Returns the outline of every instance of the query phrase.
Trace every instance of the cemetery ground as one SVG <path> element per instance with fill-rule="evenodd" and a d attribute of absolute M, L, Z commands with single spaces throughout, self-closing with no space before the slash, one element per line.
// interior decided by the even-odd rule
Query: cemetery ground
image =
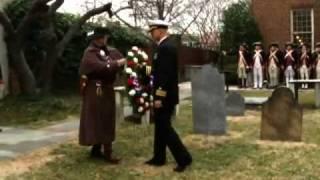
<path fill-rule="evenodd" d="M 303 143 L 265 142 L 259 141 L 260 125 L 261 114 L 259 108 L 247 110 L 244 117 L 228 117 L 228 135 L 219 137 L 193 134 L 192 123 L 192 106 L 190 100 L 184 101 L 181 106 L 179 117 L 174 121 L 175 127 L 192 154 L 195 162 L 185 173 L 178 174 L 171 171 L 175 165 L 170 153 L 167 166 L 155 168 L 144 165 L 144 161 L 152 156 L 153 125 L 138 125 L 126 122 L 120 123 L 117 132 L 117 140 L 114 146 L 115 154 L 123 159 L 121 164 L 117 166 L 109 165 L 101 161 L 88 159 L 88 148 L 78 146 L 76 139 L 63 144 L 49 147 L 21 157 L 16 160 L 0 162 L 0 177 L 7 177 L 4 179 L 45 179 L 49 180 L 64 179 L 132 179 L 217 179 L 319 179 L 320 175 L 320 111 L 312 108 L 313 100 L 312 90 L 301 93 L 300 100 L 304 108 L 303 131 Z M 267 91 L 241 91 L 248 96 L 266 95 Z"/>
<path fill-rule="evenodd" d="M 31 128 L 40 128 L 48 125 L 57 123 L 57 122 L 65 119 L 69 116 L 79 116 L 80 98 L 76 95 L 58 95 L 56 96 L 43 96 L 31 99 L 27 99 L 22 97 L 8 97 L 1 101 L 0 102 L 0 126 L 8 126 L 19 127 L 21 126 Z"/>

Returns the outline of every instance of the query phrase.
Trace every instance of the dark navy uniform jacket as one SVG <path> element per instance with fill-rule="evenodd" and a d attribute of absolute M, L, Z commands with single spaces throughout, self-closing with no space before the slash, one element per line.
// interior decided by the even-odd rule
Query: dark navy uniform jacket
<path fill-rule="evenodd" d="M 152 72 L 154 79 L 153 83 L 154 89 L 154 100 L 162 100 L 163 105 L 166 106 L 166 105 L 173 106 L 179 103 L 179 99 L 178 76 L 178 55 L 177 48 L 169 36 L 158 45 L 154 54 L 153 63 L 153 68 Z"/>

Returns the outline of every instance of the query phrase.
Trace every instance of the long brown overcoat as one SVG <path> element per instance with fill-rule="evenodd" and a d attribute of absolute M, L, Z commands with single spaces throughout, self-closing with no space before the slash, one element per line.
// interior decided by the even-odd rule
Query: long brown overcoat
<path fill-rule="evenodd" d="M 123 57 L 117 50 L 108 48 L 102 49 L 92 44 L 85 50 L 80 67 L 80 75 L 86 80 L 81 82 L 82 94 L 82 105 L 80 122 L 79 143 L 82 145 L 109 144 L 115 140 L 115 96 L 113 87 L 116 77 L 117 72 L 119 69 L 115 61 Z"/>

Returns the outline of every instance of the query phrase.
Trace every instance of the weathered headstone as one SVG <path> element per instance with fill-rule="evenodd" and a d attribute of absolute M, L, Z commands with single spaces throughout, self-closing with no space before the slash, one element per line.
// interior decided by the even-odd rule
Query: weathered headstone
<path fill-rule="evenodd" d="M 247 79 L 246 86 L 249 87 L 253 87 L 254 86 L 253 77 L 253 72 L 251 71 L 249 71 L 247 75 Z"/>
<path fill-rule="evenodd" d="M 202 66 L 196 65 L 190 65 L 192 66 L 188 66 L 184 67 L 186 68 L 186 75 L 185 73 L 186 80 L 192 80 L 192 78 L 200 69 L 201 71 Z"/>
<path fill-rule="evenodd" d="M 244 98 L 238 93 L 232 92 L 230 92 L 226 99 L 227 115 L 232 116 L 243 116 L 245 112 L 245 102 Z"/>
<path fill-rule="evenodd" d="M 289 88 L 282 87 L 275 90 L 272 95 L 268 100 L 263 106 L 262 111 L 261 134 L 261 139 L 264 140 L 287 141 L 301 141 L 302 133 L 302 120 L 303 114 L 302 109 L 296 101 L 295 101 L 293 93 Z"/>
<path fill-rule="evenodd" d="M 125 92 L 125 87 L 121 86 L 118 86 L 114 88 L 115 93 L 116 105 L 116 122 L 120 123 L 120 122 L 124 121 L 124 101 L 126 90 Z"/>
<path fill-rule="evenodd" d="M 192 94 L 193 112 L 194 132 L 196 133 L 203 134 L 222 135 L 226 133 L 227 124 L 226 121 L 225 91 L 224 90 L 225 85 L 224 76 L 220 74 L 216 68 L 211 65 L 205 65 L 197 72 L 193 74 L 192 81 Z"/>
<path fill-rule="evenodd" d="M 315 83 L 315 104 L 316 108 L 320 108 L 320 83 Z"/>

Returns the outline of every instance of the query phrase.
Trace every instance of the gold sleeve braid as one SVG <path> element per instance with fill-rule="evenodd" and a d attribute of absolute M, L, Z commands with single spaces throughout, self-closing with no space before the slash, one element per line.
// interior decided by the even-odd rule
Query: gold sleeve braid
<path fill-rule="evenodd" d="M 157 90 L 156 89 L 156 94 L 155 92 L 156 96 L 162 97 L 166 97 L 167 96 L 167 92 L 163 90 L 160 88 Z"/>

